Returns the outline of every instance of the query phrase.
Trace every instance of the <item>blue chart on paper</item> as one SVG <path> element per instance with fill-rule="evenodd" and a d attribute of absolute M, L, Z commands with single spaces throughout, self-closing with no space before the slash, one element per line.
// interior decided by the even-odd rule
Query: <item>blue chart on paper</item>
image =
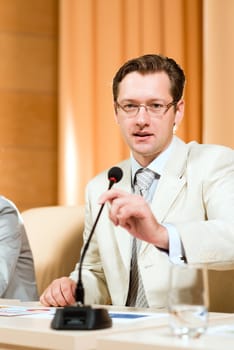
<path fill-rule="evenodd" d="M 111 318 L 126 319 L 135 319 L 144 317 L 148 317 L 149 315 L 144 314 L 140 314 L 126 313 L 112 313 L 110 312 L 109 314 Z"/>

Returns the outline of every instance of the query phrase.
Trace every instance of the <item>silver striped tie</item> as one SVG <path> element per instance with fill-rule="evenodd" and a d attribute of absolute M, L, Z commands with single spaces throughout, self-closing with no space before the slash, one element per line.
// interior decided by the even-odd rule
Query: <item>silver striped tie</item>
<path fill-rule="evenodd" d="M 129 292 L 126 305 L 128 306 L 143 307 L 148 307 L 148 303 L 145 294 L 145 292 L 140 273 L 138 265 L 138 253 L 140 248 L 141 240 L 137 240 L 134 236 L 132 246 L 132 255 L 131 264 L 130 279 Z M 142 168 L 137 171 L 135 176 L 134 189 L 135 193 L 141 194 L 144 198 L 147 198 L 148 191 L 152 183 L 155 178 L 159 178 L 159 175 L 147 168 Z"/>

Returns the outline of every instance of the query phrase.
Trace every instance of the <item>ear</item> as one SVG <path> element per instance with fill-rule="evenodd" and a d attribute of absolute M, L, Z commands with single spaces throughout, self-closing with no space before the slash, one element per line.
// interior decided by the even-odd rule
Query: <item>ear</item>
<path fill-rule="evenodd" d="M 119 124 L 119 121 L 117 107 L 115 102 L 113 106 L 114 106 L 114 115 L 116 123 Z"/>
<path fill-rule="evenodd" d="M 180 124 L 183 118 L 184 114 L 184 109 L 185 103 L 183 99 L 182 99 L 177 103 L 176 108 L 174 124 L 175 126 Z"/>

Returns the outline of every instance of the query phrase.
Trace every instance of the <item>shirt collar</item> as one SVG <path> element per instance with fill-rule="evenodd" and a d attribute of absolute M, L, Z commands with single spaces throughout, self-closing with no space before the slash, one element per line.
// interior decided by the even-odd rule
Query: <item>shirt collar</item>
<path fill-rule="evenodd" d="M 159 156 L 154 159 L 147 167 L 148 168 L 153 171 L 157 173 L 161 176 L 163 172 L 165 165 L 174 146 L 175 141 L 174 136 L 172 140 L 172 141 L 167 148 L 163 152 L 159 154 Z M 135 174 L 142 166 L 136 161 L 132 154 L 131 155 L 131 163 L 132 177 L 132 181 L 133 181 Z"/>

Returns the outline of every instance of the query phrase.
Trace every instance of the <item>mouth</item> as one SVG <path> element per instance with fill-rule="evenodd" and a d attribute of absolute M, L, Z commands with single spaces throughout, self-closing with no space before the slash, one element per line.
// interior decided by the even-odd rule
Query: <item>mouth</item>
<path fill-rule="evenodd" d="M 141 131 L 133 133 L 133 136 L 140 139 L 143 139 L 153 136 L 153 134 L 145 131 L 143 132 L 139 132 Z"/>

